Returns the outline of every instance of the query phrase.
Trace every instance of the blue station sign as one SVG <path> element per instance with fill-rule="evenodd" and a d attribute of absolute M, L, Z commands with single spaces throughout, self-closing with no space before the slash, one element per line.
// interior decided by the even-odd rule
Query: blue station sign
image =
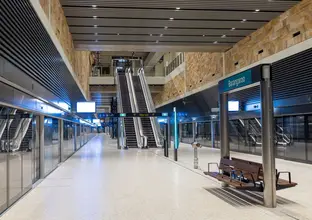
<path fill-rule="evenodd" d="M 229 77 L 219 82 L 219 92 L 222 93 L 230 91 L 236 89 L 241 88 L 260 81 L 260 70 L 261 66 L 260 65 L 253 68 L 239 73 L 235 75 Z"/>
<path fill-rule="evenodd" d="M 253 83 L 252 80 L 252 74 L 251 70 L 248 70 L 241 73 L 235 75 L 224 80 L 223 87 L 223 91 L 226 92 L 235 89 L 243 87 L 249 85 Z"/>

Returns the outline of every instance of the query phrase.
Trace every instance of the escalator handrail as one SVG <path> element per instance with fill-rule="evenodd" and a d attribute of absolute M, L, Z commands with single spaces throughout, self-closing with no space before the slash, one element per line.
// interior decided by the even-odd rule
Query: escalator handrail
<path fill-rule="evenodd" d="M 2 123 L 1 121 L 0 130 L 0 139 L 1 139 L 3 134 L 5 130 L 5 129 L 9 129 L 11 125 L 11 124 L 13 121 L 13 119 L 3 119 Z M 17 110 L 18 109 L 7 109 L 4 113 L 4 114 L 15 115 Z"/>
<path fill-rule="evenodd" d="M 123 113 L 123 107 L 121 95 L 120 80 L 118 72 L 116 67 L 115 72 L 115 73 L 117 88 L 117 98 L 118 102 L 117 109 L 118 107 L 118 112 Z M 124 118 L 119 118 L 118 128 L 122 127 L 122 129 L 118 129 L 118 132 L 120 132 L 120 136 L 118 133 L 118 138 L 120 138 L 120 142 L 122 147 L 124 147 L 126 146 L 126 142 L 124 137 L 126 137 L 125 129 Z"/>
<path fill-rule="evenodd" d="M 131 108 L 134 113 L 138 113 L 137 101 L 133 84 L 131 70 L 129 67 L 126 71 L 125 75 L 126 75 L 127 84 L 129 92 L 129 96 L 131 105 Z M 140 118 L 134 117 L 133 119 L 134 123 L 137 142 L 139 148 L 145 147 L 147 146 L 143 146 L 144 140 L 143 142 L 144 136 L 142 126 Z"/>
<path fill-rule="evenodd" d="M 147 108 L 149 113 L 151 113 L 155 112 L 155 109 L 151 94 L 149 88 L 148 90 L 148 85 L 145 77 L 144 68 L 140 68 L 138 71 L 138 74 L 142 88 L 144 97 L 145 99 Z M 161 139 L 162 141 L 163 139 L 163 137 L 161 133 L 159 123 L 158 124 L 153 116 L 152 118 L 150 118 L 152 129 L 153 131 L 156 144 L 157 147 L 162 147 Z"/>
<path fill-rule="evenodd" d="M 22 141 L 24 138 L 28 130 L 30 124 L 32 120 L 32 118 L 22 118 L 17 127 L 13 138 L 9 140 L 5 141 L 4 142 L 5 147 L 6 145 L 7 150 L 14 152 L 20 149 Z"/>

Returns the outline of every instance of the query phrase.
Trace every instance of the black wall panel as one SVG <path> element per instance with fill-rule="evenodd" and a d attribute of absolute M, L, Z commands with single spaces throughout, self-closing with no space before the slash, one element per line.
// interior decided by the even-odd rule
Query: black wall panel
<path fill-rule="evenodd" d="M 84 98 L 75 81 L 70 73 L 44 27 L 41 23 L 30 3 L 28 0 L 0 0 L 0 17 L 0 55 L 24 73 L 28 75 L 34 81 L 62 100 L 69 104 L 76 101 L 83 101 Z M 5 77 L 17 84 L 28 89 L 33 89 L 33 84 L 25 81 L 25 77 L 7 74 Z M 5 73 L 5 71 L 0 72 Z M 9 69 L 13 68 L 5 68 Z"/>

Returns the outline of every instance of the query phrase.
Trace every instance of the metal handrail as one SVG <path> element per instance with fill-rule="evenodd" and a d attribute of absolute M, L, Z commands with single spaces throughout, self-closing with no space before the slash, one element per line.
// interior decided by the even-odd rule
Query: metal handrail
<path fill-rule="evenodd" d="M 3 145 L 6 150 L 14 152 L 19 150 L 21 146 L 22 141 L 24 138 L 31 122 L 32 120 L 32 118 L 22 118 L 17 127 L 13 138 L 9 140 L 3 141 Z"/>
<path fill-rule="evenodd" d="M 117 96 L 118 104 L 117 106 L 118 112 L 123 113 L 123 108 L 121 94 L 120 81 L 117 69 L 115 71 L 115 76 L 117 80 L 116 79 L 117 89 Z M 119 127 L 118 132 L 120 132 L 120 136 L 117 137 L 120 138 L 121 142 L 120 142 L 122 147 L 125 147 L 126 145 L 126 141 L 125 139 L 126 135 L 124 122 L 124 118 L 119 118 L 119 122 L 118 125 Z M 123 129 L 120 129 L 121 128 Z"/>
<path fill-rule="evenodd" d="M 142 88 L 147 107 L 149 113 L 151 113 L 155 112 L 155 108 L 150 91 L 148 88 L 148 85 L 145 76 L 144 72 L 144 68 L 141 68 L 138 70 L 138 74 Z M 158 124 L 154 117 L 152 117 L 150 118 L 152 129 L 153 131 L 156 144 L 157 147 L 162 147 L 163 145 L 162 143 L 163 137 L 161 133 L 159 123 Z"/>
<path fill-rule="evenodd" d="M 133 83 L 131 74 L 131 70 L 132 69 L 128 68 L 125 73 L 127 81 L 131 106 L 131 108 L 134 113 L 138 113 L 137 100 L 135 95 Z M 144 137 L 142 126 L 140 118 L 134 117 L 133 119 L 134 123 L 136 136 L 139 149 L 140 148 L 145 147 L 147 147 L 143 145 L 144 143 L 144 139 L 147 137 Z"/>
<path fill-rule="evenodd" d="M 11 124 L 13 120 L 14 119 L 3 119 L 3 121 L 1 121 L 0 126 L 0 139 L 1 139 L 3 134 L 5 130 L 5 129 L 9 129 Z M 4 111 L 4 114 L 15 115 L 16 113 L 17 109 L 6 109 L 6 111 Z"/>

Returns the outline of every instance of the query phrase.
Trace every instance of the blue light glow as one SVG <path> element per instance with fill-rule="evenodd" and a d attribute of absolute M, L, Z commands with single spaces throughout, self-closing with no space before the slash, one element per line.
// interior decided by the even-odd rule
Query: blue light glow
<path fill-rule="evenodd" d="M 178 136 L 178 131 L 177 124 L 178 126 L 177 117 L 176 107 L 173 108 L 174 116 L 174 148 L 177 149 L 178 149 L 179 145 Z"/>

